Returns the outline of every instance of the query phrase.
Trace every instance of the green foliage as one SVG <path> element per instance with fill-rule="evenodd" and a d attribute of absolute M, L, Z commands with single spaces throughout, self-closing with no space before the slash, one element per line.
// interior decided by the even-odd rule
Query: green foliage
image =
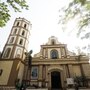
<path fill-rule="evenodd" d="M 87 80 L 86 76 L 77 76 L 73 78 L 75 79 L 73 80 L 77 83 L 79 83 L 77 84 L 81 87 L 87 87 Z"/>
<path fill-rule="evenodd" d="M 78 22 L 78 27 L 79 31 L 78 29 L 78 35 L 82 32 L 84 28 L 89 26 L 90 24 L 90 1 L 88 0 L 74 0 L 70 2 L 68 6 L 61 9 L 62 11 L 63 9 L 64 15 L 61 15 L 60 22 L 61 24 L 65 24 L 69 22 L 71 18 L 72 19 L 77 18 Z"/>
<path fill-rule="evenodd" d="M 60 13 L 60 18 L 59 23 L 63 25 L 64 27 L 68 25 L 69 22 L 70 24 L 70 21 L 74 21 L 74 19 L 76 23 L 74 24 L 76 25 L 73 31 L 76 32 L 77 30 L 77 36 L 84 40 L 86 39 L 89 40 L 90 36 L 90 30 L 89 32 L 90 24 L 90 0 L 71 0 L 73 1 L 70 0 L 69 4 L 68 4 L 60 10 L 59 9 Z M 84 45 L 83 44 L 82 50 L 84 50 L 87 55 L 90 55 L 89 52 L 90 54 L 90 42 L 88 42 L 86 46 Z"/>
<path fill-rule="evenodd" d="M 25 0 L 6 0 L 2 1 L 0 0 L 0 27 L 1 27 L 5 26 L 7 22 L 10 18 L 10 8 L 8 7 L 10 7 L 16 12 L 21 12 L 21 9 L 25 9 L 28 10 L 28 5 L 27 5 Z"/>
<path fill-rule="evenodd" d="M 5 26 L 5 23 L 9 20 L 10 16 L 8 12 L 10 11 L 6 8 L 9 7 L 3 2 L 4 3 L 0 3 L 0 27 Z"/>

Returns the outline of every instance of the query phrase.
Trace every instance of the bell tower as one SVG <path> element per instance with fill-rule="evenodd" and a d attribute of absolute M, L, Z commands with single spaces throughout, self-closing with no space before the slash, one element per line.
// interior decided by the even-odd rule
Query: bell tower
<path fill-rule="evenodd" d="M 9 36 L 4 48 L 2 54 L 2 58 L 11 59 L 15 58 L 19 58 L 24 59 L 25 57 L 25 52 L 27 52 L 27 47 L 29 42 L 28 38 L 29 40 L 29 36 L 30 34 L 29 29 L 31 29 L 31 23 L 25 19 L 23 18 L 16 18 L 16 19 L 13 25 Z"/>

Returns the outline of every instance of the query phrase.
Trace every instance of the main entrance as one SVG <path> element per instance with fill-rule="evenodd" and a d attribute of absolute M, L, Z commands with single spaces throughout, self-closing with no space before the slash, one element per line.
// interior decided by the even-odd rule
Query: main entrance
<path fill-rule="evenodd" d="M 61 75 L 60 77 L 60 72 L 56 71 L 52 72 L 51 73 L 51 86 L 52 90 L 55 89 L 61 89 L 62 88 L 61 83 L 61 77 L 60 79 Z"/>

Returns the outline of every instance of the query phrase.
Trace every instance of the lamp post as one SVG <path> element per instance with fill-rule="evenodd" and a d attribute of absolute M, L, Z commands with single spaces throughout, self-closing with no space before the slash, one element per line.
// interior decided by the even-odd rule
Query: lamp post
<path fill-rule="evenodd" d="M 32 61 L 32 56 L 31 55 L 33 51 L 31 49 L 29 52 L 28 60 L 29 58 L 28 63 L 28 67 L 31 71 Z"/>
<path fill-rule="evenodd" d="M 26 90 L 27 87 L 27 84 L 26 84 L 27 81 L 26 80 L 22 80 L 22 83 L 20 83 L 20 79 L 18 79 L 15 81 L 15 88 L 16 88 L 16 90 Z M 27 66 L 28 66 L 27 73 L 26 73 L 27 75 L 26 75 L 26 79 L 28 78 L 27 74 L 28 75 L 28 69 L 30 72 L 29 72 L 30 74 L 29 74 L 30 76 L 29 77 L 31 77 L 32 56 L 31 55 L 33 51 L 31 50 L 28 53 L 25 52 L 26 57 L 28 57 L 28 63 Z M 0 75 L 2 73 L 2 70 L 0 70 Z M 30 84 L 30 80 L 31 78 L 29 79 L 29 84 Z M 27 58 L 26 58 L 27 59 Z"/>
<path fill-rule="evenodd" d="M 31 49 L 28 54 L 29 54 L 28 59 L 28 70 L 30 71 L 29 74 L 30 75 L 29 78 L 29 85 L 31 81 L 31 73 L 32 61 L 32 56 L 31 55 L 33 51 Z"/>

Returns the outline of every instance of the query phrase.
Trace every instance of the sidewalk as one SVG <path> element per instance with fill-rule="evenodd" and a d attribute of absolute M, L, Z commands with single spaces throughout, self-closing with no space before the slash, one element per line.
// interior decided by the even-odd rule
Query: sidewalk
<path fill-rule="evenodd" d="M 90 90 L 90 88 L 86 89 L 88 88 L 80 89 L 82 88 L 78 89 L 79 90 Z M 69 90 L 76 90 L 74 89 L 66 89 Z"/>

